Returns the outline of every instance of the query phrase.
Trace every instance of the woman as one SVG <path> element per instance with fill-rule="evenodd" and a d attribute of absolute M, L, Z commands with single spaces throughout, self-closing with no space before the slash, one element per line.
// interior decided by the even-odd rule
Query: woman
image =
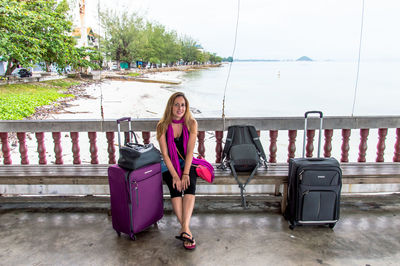
<path fill-rule="evenodd" d="M 189 108 L 189 103 L 183 92 L 175 92 L 169 99 L 163 116 L 157 126 L 157 138 L 159 142 L 161 151 L 167 171 L 163 173 L 163 180 L 169 187 L 173 209 L 181 225 L 181 229 L 179 234 L 176 238 L 183 241 L 183 247 L 191 251 L 196 247 L 196 243 L 189 226 L 195 202 L 195 196 L 197 176 L 194 165 L 192 167 L 193 155 L 197 134 L 197 121 L 193 118 Z M 178 161 L 181 159 L 182 164 Z"/>

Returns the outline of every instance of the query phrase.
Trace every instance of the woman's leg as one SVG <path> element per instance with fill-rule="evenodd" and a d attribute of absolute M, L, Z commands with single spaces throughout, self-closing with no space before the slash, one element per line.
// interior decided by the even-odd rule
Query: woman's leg
<path fill-rule="evenodd" d="M 177 217 L 180 224 L 182 225 L 182 204 L 183 206 L 182 199 L 182 192 L 180 192 L 176 189 L 173 186 L 172 181 L 172 177 L 169 171 L 162 173 L 164 182 L 166 183 L 169 189 L 171 197 L 171 201 L 174 212 Z"/>
<path fill-rule="evenodd" d="M 195 195 L 191 194 L 185 194 L 183 198 L 182 215 L 182 229 L 183 231 L 188 233 L 191 234 L 190 231 L 189 227 L 190 225 L 190 220 L 193 212 L 195 200 Z"/>
<path fill-rule="evenodd" d="M 195 199 L 195 195 L 191 194 L 185 194 L 183 198 L 182 226 L 181 231 L 181 232 L 185 232 L 189 234 L 191 239 L 193 239 L 193 235 L 189 227 L 190 225 L 190 221 L 194 207 Z M 195 244 L 185 240 L 184 244 L 186 247 L 190 247 Z"/>
<path fill-rule="evenodd" d="M 171 198 L 171 201 L 174 212 L 177 217 L 180 224 L 182 225 L 182 216 L 183 202 L 182 197 L 175 197 Z"/>
<path fill-rule="evenodd" d="M 193 239 L 192 231 L 191 233 L 190 226 L 190 222 L 194 207 L 195 201 L 195 195 L 196 187 L 197 175 L 194 167 L 191 167 L 189 175 L 190 177 L 190 185 L 185 191 L 183 199 L 182 210 L 182 225 L 181 232 L 185 232 L 188 233 Z M 183 243 L 185 246 L 189 246 L 193 245 L 193 244 L 187 241 Z"/>

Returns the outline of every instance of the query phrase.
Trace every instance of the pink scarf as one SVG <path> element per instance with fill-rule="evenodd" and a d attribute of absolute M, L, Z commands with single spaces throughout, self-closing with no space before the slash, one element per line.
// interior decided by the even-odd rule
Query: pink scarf
<path fill-rule="evenodd" d="M 174 141 L 174 134 L 173 129 L 171 124 L 168 125 L 167 134 L 167 142 L 168 150 L 172 163 L 180 178 L 182 177 L 182 171 L 179 162 L 179 154 L 178 156 L 176 145 Z M 184 149 L 184 153 L 186 153 L 182 156 L 185 156 L 187 151 L 187 145 L 189 137 L 189 132 L 184 122 L 184 121 L 183 117 L 181 120 L 172 120 L 172 122 L 178 124 L 178 123 L 182 124 L 183 143 Z M 208 168 L 212 176 L 212 181 L 214 178 L 214 169 L 212 165 L 205 160 L 201 159 L 198 159 L 193 157 L 192 162 L 192 164 L 197 165 L 202 165 Z"/>

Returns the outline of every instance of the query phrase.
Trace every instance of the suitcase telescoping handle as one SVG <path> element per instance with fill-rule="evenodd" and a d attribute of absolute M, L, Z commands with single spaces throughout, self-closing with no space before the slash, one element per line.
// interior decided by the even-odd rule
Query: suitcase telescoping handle
<path fill-rule="evenodd" d="M 121 122 L 126 121 L 128 121 L 129 133 L 131 130 L 131 117 L 125 117 L 121 118 L 117 120 L 118 134 L 118 140 L 119 148 L 121 148 L 121 138 L 120 134 L 121 130 L 120 128 L 121 126 Z M 129 141 L 127 142 L 130 142 L 130 134 L 129 137 Z"/>
<path fill-rule="evenodd" d="M 303 158 L 305 157 L 306 139 L 307 129 L 307 125 L 308 115 L 311 114 L 319 114 L 320 122 L 319 134 L 318 145 L 318 158 L 320 158 L 320 149 L 322 134 L 323 117 L 323 113 L 320 111 L 309 111 L 305 113 L 305 125 L 304 129 L 303 146 L 303 152 L 302 156 Z"/>

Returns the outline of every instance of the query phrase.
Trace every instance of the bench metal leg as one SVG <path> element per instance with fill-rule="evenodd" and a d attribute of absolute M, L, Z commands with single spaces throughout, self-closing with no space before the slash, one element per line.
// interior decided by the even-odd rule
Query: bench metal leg
<path fill-rule="evenodd" d="M 275 196 L 279 196 L 281 194 L 280 191 L 280 184 L 275 184 Z"/>
<path fill-rule="evenodd" d="M 288 185 L 286 184 L 284 184 L 283 189 L 283 197 L 281 201 L 281 213 L 284 214 L 286 208 L 287 202 L 288 189 Z"/>
<path fill-rule="evenodd" d="M 243 184 L 239 185 L 241 193 L 242 203 L 242 207 L 245 209 L 247 209 L 247 205 L 244 192 L 245 190 L 243 185 L 241 185 Z"/>

